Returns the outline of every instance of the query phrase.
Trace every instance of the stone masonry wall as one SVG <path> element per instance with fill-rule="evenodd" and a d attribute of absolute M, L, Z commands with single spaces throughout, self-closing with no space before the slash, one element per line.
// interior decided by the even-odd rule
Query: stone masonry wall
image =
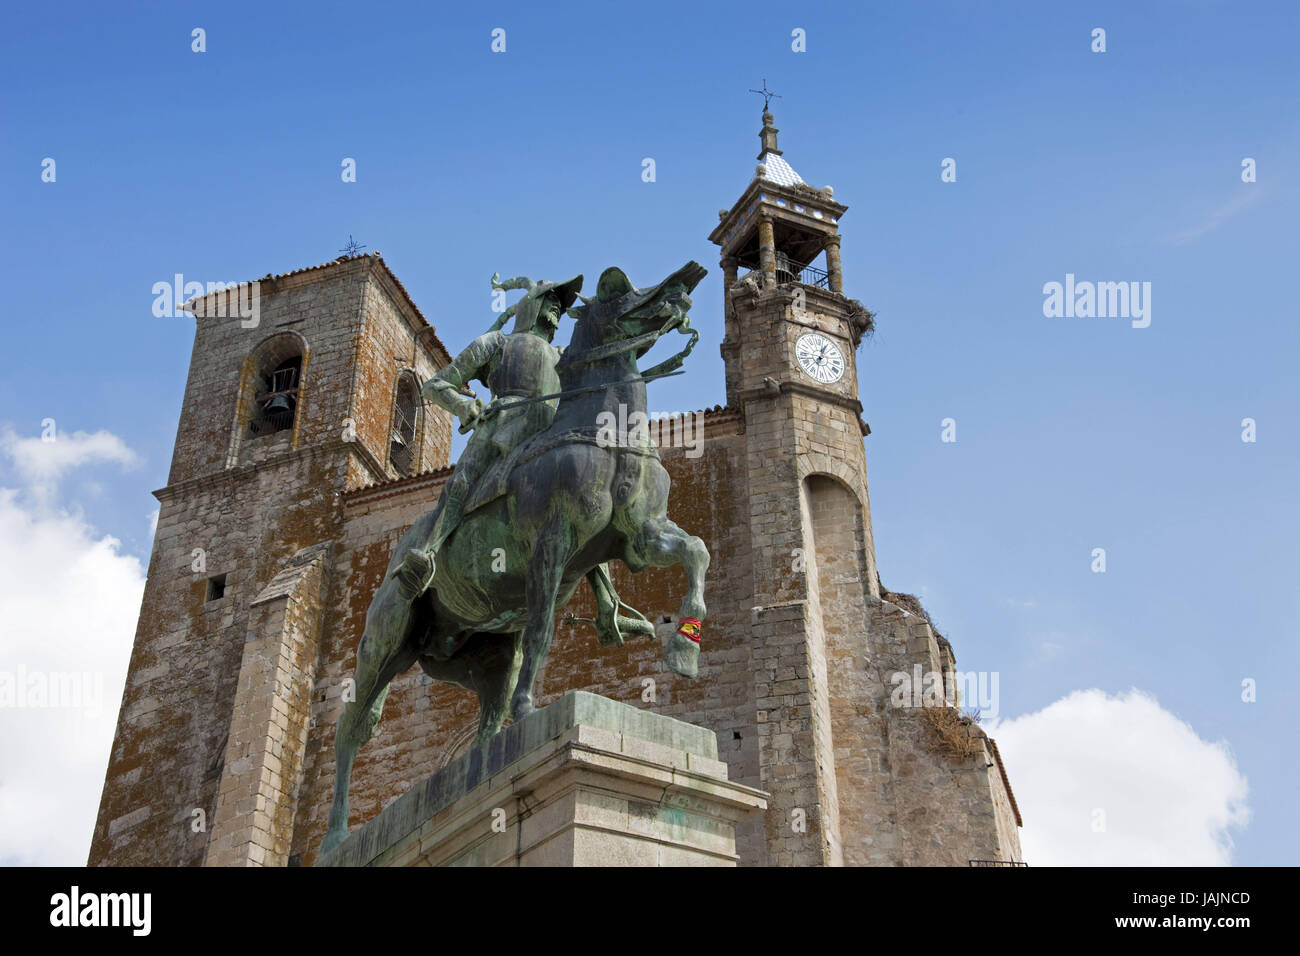
<path fill-rule="evenodd" d="M 346 383 L 351 383 L 354 345 L 357 337 L 357 317 L 370 266 L 367 261 L 357 260 L 336 266 L 327 283 L 311 272 L 260 282 L 260 315 L 256 327 L 246 329 L 238 317 L 204 317 L 196 320 L 196 332 L 168 486 L 225 470 L 233 432 L 243 432 L 247 424 L 237 407 L 243 359 L 269 338 L 287 332 L 299 334 L 309 349 L 298 402 L 297 448 L 341 437 L 338 423 L 345 417 L 349 395 Z"/>
<path fill-rule="evenodd" d="M 346 417 L 389 424 L 399 364 L 377 359 L 384 352 L 415 356 L 416 371 L 428 375 L 445 351 L 377 258 L 366 256 L 261 281 L 257 327 L 244 329 L 240 317 L 199 317 L 168 486 L 159 492 L 160 513 L 130 666 L 89 857 L 89 863 L 195 865 L 204 861 L 225 760 L 251 602 L 301 549 L 343 538 L 343 492 L 349 487 L 395 475 L 387 461 L 387 441 L 365 432 L 368 442 L 344 440 L 342 424 Z M 301 351 L 305 362 L 293 429 L 256 437 L 249 432 L 249 358 L 270 342 Z M 451 418 L 440 410 L 427 416 L 426 456 L 434 462 L 446 462 Z M 210 579 L 223 575 L 224 594 L 209 600 Z M 364 340 L 366 360 L 356 358 Z"/>
<path fill-rule="evenodd" d="M 297 452 L 286 449 L 255 468 L 192 481 L 160 493 L 160 512 L 137 631 L 89 858 L 91 864 L 199 865 L 206 854 L 207 831 L 193 831 L 194 809 L 202 810 L 208 824 L 213 818 L 249 617 L 248 604 L 298 550 L 339 535 L 345 458 L 336 448 Z M 208 578 L 225 574 L 225 593 L 220 599 L 207 600 Z M 195 571 L 195 548 L 203 553 L 204 570 Z"/>
<path fill-rule="evenodd" d="M 347 414 L 354 421 L 357 437 L 384 466 L 383 478 L 394 479 L 402 476 L 390 460 L 390 438 L 394 429 L 395 398 L 399 373 L 404 369 L 413 369 L 421 385 L 447 362 L 438 349 L 428 348 L 432 335 L 427 325 L 422 333 L 406 319 L 384 277 L 377 276 L 365 286 L 361 308 L 362 322 L 357 344 L 356 367 Z M 413 474 L 448 465 L 451 442 L 452 417 L 438 406 L 424 406 L 417 422 L 417 452 L 411 465 Z M 354 477 L 352 488 L 372 482 L 377 477 L 359 471 Z"/>
<path fill-rule="evenodd" d="M 703 438 L 701 458 L 687 457 L 685 448 L 664 448 L 663 458 L 673 480 L 670 517 L 705 540 L 713 557 L 705 590 L 710 612 L 705 622 L 699 678 L 690 682 L 670 672 L 662 662 L 662 643 L 675 628 L 686 577 L 680 568 L 650 569 L 634 576 L 618 561 L 611 568 L 620 595 L 656 623 L 660 640 L 630 642 L 622 648 L 600 648 L 590 626 L 565 624 L 562 610 L 552 647 L 538 680 L 538 704 L 542 707 L 572 689 L 583 689 L 712 729 L 718 734 L 720 757 L 728 763 L 730 780 L 758 787 L 758 740 L 748 630 L 750 585 L 743 494 L 743 438 L 735 415 L 714 414 Z M 332 594 L 314 701 L 315 731 L 308 746 L 303 787 L 293 838 L 293 860 L 310 866 L 324 834 L 334 780 L 333 735 L 341 707 L 341 682 L 352 674 L 366 609 L 387 565 L 396 541 L 409 525 L 435 505 L 447 472 L 421 476 L 348 496 L 346 531 L 335 559 L 337 587 Z M 445 765 L 467 747 L 477 727 L 477 700 L 472 693 L 429 679 L 416 667 L 393 682 L 377 735 L 358 754 L 351 793 L 353 827 L 372 817 L 401 793 Z M 761 860 L 765 852 L 760 820 L 741 828 L 751 863 Z M 584 583 L 567 610 L 580 617 L 594 616 L 594 604 Z"/>
<path fill-rule="evenodd" d="M 303 548 L 251 603 L 249 620 L 216 808 L 212 822 L 206 866 L 286 865 L 300 784 L 303 756 L 310 727 L 311 692 L 314 685 L 319 642 L 324 622 L 323 601 L 328 585 L 330 543 Z"/>
<path fill-rule="evenodd" d="M 129 675 L 90 855 L 91 864 L 312 864 L 324 830 L 333 788 L 333 735 L 368 607 L 400 534 L 434 505 L 447 477 L 452 418 L 428 407 L 418 428 L 420 474 L 398 480 L 388 456 L 396 378 L 408 369 L 424 382 L 448 356 L 379 259 L 361 257 L 264 281 L 259 329 L 241 329 L 238 319 L 200 319 L 169 485 L 159 493 L 160 517 Z M 951 649 L 922 618 L 880 598 L 857 399 L 818 392 L 792 370 L 793 340 L 812 327 L 843 336 L 835 298 L 817 292 L 799 312 L 788 288 L 762 290 L 736 283 L 733 352 L 743 407 L 709 411 L 699 458 L 675 441 L 661 451 L 673 483 L 668 516 L 707 543 L 711 557 L 699 679 L 688 682 L 661 662 L 662 642 L 674 631 L 686 577 L 679 567 L 632 574 L 618 561 L 611 566 L 620 595 L 654 622 L 660 639 L 601 649 L 590 626 L 566 623 L 565 612 L 591 618 L 595 606 L 584 584 L 559 616 L 555 640 L 537 682 L 539 706 L 580 688 L 714 730 L 731 780 L 771 792 L 771 808 L 737 831 L 743 865 L 964 864 L 970 859 L 1019 859 L 1017 812 L 994 745 L 974 726 L 964 757 L 943 748 L 919 708 L 894 706 L 892 674 L 954 669 Z M 468 748 L 477 724 L 477 701 L 469 692 L 429 680 L 417 667 L 394 681 L 378 734 L 359 753 L 352 786 L 353 828 Z M 250 354 L 273 337 L 301 335 L 305 361 L 295 428 L 259 439 L 244 433 Z M 225 574 L 225 595 L 208 601 L 209 578 Z"/>
<path fill-rule="evenodd" d="M 966 866 L 971 859 L 1020 860 L 1020 850 L 1012 813 L 1001 813 L 996 793 L 1007 795 L 999 769 L 989 755 L 988 742 L 979 726 L 966 727 L 974 752 L 967 756 L 952 752 L 923 719 L 924 687 L 912 695 L 896 694 L 898 673 L 913 679 L 918 664 L 922 675 L 942 672 L 943 656 L 931 625 L 922 618 L 884 600 L 870 608 L 866 638 L 875 663 L 862 690 L 865 722 L 879 729 L 872 739 L 880 741 L 882 727 L 886 747 L 873 756 L 888 779 L 882 799 L 868 806 L 868 812 L 889 822 L 896 844 L 891 854 L 868 855 L 872 864 Z M 952 709 L 948 702 L 937 704 Z"/>

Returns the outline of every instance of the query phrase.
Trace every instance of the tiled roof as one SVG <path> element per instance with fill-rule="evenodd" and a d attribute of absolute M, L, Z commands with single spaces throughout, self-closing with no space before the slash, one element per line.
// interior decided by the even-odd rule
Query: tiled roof
<path fill-rule="evenodd" d="M 994 738 L 986 736 L 991 751 L 1004 784 L 1014 815 L 1017 826 L 1024 828 L 1022 817 L 998 748 Z"/>
<path fill-rule="evenodd" d="M 799 175 L 782 156 L 775 153 L 766 153 L 761 161 L 766 165 L 765 178 L 777 184 L 789 186 L 805 183 Z"/>
<path fill-rule="evenodd" d="M 413 313 L 423 324 L 432 330 L 433 326 L 423 314 L 401 282 L 376 251 L 356 256 L 341 256 L 333 260 L 313 266 L 301 268 L 278 274 L 269 273 L 257 281 L 268 280 L 274 281 L 334 267 L 362 258 L 373 259 L 384 271 Z M 452 357 L 434 330 L 432 334 L 434 346 L 445 355 L 445 361 L 450 362 Z M 195 299 L 203 297 L 197 295 Z"/>
<path fill-rule="evenodd" d="M 376 481 L 344 492 L 345 500 L 364 497 L 377 493 L 381 497 L 387 494 L 396 492 L 408 486 L 413 486 L 449 477 L 454 471 L 455 463 L 430 469 L 411 475 L 388 480 Z"/>
<path fill-rule="evenodd" d="M 373 252 L 353 257 L 342 256 L 330 262 L 293 271 L 282 275 L 289 276 L 325 268 L 357 258 L 369 257 L 381 266 L 405 301 L 413 311 L 417 318 L 432 330 L 433 326 L 424 315 L 397 276 L 387 265 L 378 252 Z M 445 345 L 439 339 L 435 329 L 432 333 L 433 343 L 446 357 L 447 362 L 451 362 L 451 356 Z M 280 278 L 283 276 L 275 276 L 272 278 Z"/>

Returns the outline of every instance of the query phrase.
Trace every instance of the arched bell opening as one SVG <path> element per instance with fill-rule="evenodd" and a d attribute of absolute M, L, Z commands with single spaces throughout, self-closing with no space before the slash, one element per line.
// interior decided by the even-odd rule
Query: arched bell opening
<path fill-rule="evenodd" d="M 390 430 L 389 451 L 390 462 L 399 474 L 405 476 L 417 473 L 421 464 L 419 450 L 419 431 L 421 404 L 419 386 L 414 374 L 407 372 L 399 376 L 394 396 L 392 422 Z"/>

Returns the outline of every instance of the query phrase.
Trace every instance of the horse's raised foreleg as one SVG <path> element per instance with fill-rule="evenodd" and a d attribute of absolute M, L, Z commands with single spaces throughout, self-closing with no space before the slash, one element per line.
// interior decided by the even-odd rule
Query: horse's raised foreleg
<path fill-rule="evenodd" d="M 680 564 L 686 570 L 688 588 L 679 610 L 679 628 L 665 647 L 664 657 L 671 670 L 693 679 L 698 674 L 699 628 L 692 626 L 691 621 L 703 622 L 707 612 L 704 597 L 704 587 L 710 556 L 701 538 L 688 534 L 666 517 L 647 519 L 633 546 L 640 563 L 657 568 Z"/>
<path fill-rule="evenodd" d="M 533 687 L 541 663 L 549 649 L 553 635 L 556 599 L 569 554 L 572 528 L 562 512 L 557 512 L 540 529 L 527 572 L 526 591 L 527 615 L 523 638 L 523 658 L 517 684 L 511 702 L 511 716 L 517 721 L 535 709 Z"/>
<path fill-rule="evenodd" d="M 390 682 L 416 662 L 418 655 L 410 638 L 416 613 L 413 604 L 400 595 L 397 577 L 389 576 L 380 587 L 367 615 L 366 627 L 358 649 L 354 699 L 347 703 L 337 725 L 335 741 L 336 773 L 334 796 L 329 818 L 328 829 L 320 851 L 323 856 L 347 838 L 350 776 L 357 751 L 373 734 L 380 718 Z"/>

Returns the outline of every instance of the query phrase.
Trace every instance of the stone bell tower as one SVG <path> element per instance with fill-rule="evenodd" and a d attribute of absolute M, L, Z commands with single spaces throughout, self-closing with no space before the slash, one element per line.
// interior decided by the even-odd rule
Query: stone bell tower
<path fill-rule="evenodd" d="M 377 252 L 245 283 L 238 291 L 210 290 L 186 306 L 196 316 L 194 345 L 167 486 L 155 492 L 160 511 L 136 637 L 89 858 L 90 865 L 223 865 L 284 861 L 303 772 L 320 644 L 328 635 L 321 616 L 340 580 L 333 563 L 346 527 L 343 496 L 349 489 L 447 464 L 451 417 L 420 408 L 419 385 L 449 360 L 446 349 Z"/>
<path fill-rule="evenodd" d="M 751 445 L 752 488 L 763 489 L 780 480 L 771 493 L 789 494 L 789 484 L 816 474 L 838 480 L 857 503 L 863 577 L 867 593 L 879 599 L 868 499 L 863 437 L 870 433 L 858 395 L 856 351 L 873 318 L 859 302 L 844 295 L 838 224 L 848 207 L 835 201 L 830 185 L 820 189 L 807 185 L 781 154 L 771 112 L 764 111 L 756 175 L 731 209 L 723 211 L 709 239 L 720 246 L 724 281 L 725 337 L 720 349 L 725 363 L 728 405 L 744 409 Z M 770 554 L 770 598 L 783 601 L 792 595 L 782 578 L 791 558 L 777 549 Z M 792 536 L 801 531 L 801 515 L 791 514 L 786 528 L 764 523 L 764 533 Z M 764 492 L 755 495 L 755 514 L 766 514 Z M 780 545 L 801 546 L 795 537 L 781 538 Z"/>
<path fill-rule="evenodd" d="M 720 247 L 724 283 L 725 337 L 722 344 L 728 405 L 744 413 L 753 591 L 750 625 L 759 741 L 759 786 L 773 795 L 766 824 L 766 862 L 775 865 L 965 863 L 967 858 L 1019 854 L 993 831 L 966 842 L 951 839 L 952 827 L 970 828 L 956 788 L 914 794 L 897 769 L 914 758 L 940 780 L 952 771 L 947 757 L 927 751 L 922 718 L 890 707 L 891 675 L 920 664 L 925 672 L 952 672 L 952 650 L 923 617 L 882 598 L 873 540 L 864 441 L 869 432 L 858 395 L 857 347 L 873 326 L 872 313 L 844 293 L 839 224 L 848 207 L 835 200 L 833 189 L 809 186 L 782 155 L 773 116 L 764 110 L 756 174 L 708 238 Z M 916 805 L 938 800 L 952 814 L 951 822 L 936 814 L 923 826 L 914 826 Z M 984 777 L 985 805 L 996 803 L 986 766 L 965 760 Z M 941 853 L 930 845 L 940 834 L 949 841 Z"/>

